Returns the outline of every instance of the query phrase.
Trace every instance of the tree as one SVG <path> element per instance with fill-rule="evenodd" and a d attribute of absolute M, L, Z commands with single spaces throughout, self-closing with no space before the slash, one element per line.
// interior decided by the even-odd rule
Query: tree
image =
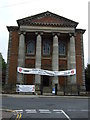
<path fill-rule="evenodd" d="M 86 90 L 89 91 L 90 91 L 90 64 L 88 64 L 86 69 L 85 70 L 85 78 Z"/>
<path fill-rule="evenodd" d="M 0 52 L 0 67 L 2 71 L 2 82 L 3 86 L 5 83 L 6 71 L 6 65 L 7 65 L 4 59 L 3 58 L 2 54 Z"/>
<path fill-rule="evenodd" d="M 2 54 L 0 52 L 0 57 L 2 65 L 2 70 L 5 70 L 6 68 L 6 63 L 4 59 L 3 58 Z"/>

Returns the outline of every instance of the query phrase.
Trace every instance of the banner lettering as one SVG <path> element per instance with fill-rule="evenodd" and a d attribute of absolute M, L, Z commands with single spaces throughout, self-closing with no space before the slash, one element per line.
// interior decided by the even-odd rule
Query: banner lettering
<path fill-rule="evenodd" d="M 35 85 L 16 85 L 16 92 L 35 92 Z"/>
<path fill-rule="evenodd" d="M 18 66 L 17 70 L 19 73 L 26 74 L 36 74 L 41 75 L 54 76 L 64 76 L 75 75 L 76 73 L 76 69 L 67 70 L 63 71 L 52 71 L 40 69 L 36 68 L 31 68 L 33 69 L 19 67 Z"/>

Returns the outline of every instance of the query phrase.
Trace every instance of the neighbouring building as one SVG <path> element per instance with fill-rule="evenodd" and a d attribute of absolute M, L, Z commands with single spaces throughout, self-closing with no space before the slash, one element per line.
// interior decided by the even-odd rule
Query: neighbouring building
<path fill-rule="evenodd" d="M 48 89 L 49 93 L 50 92 L 52 88 L 56 83 L 58 86 L 58 90 L 59 90 L 64 86 L 81 86 L 85 85 L 84 61 L 83 42 L 83 35 L 85 31 L 84 29 L 78 29 L 76 28 L 78 24 L 77 22 L 71 20 L 53 13 L 47 11 L 45 12 L 18 20 L 17 21 L 18 26 L 7 26 L 9 33 L 8 54 L 7 63 L 6 84 L 14 84 L 12 85 L 21 84 L 26 84 L 30 85 L 35 84 L 36 90 L 37 91 L 41 90 L 40 89 L 40 85 L 43 85 L 43 89 L 46 90 Z M 70 76 L 66 76 L 52 77 L 44 75 L 40 76 L 40 75 L 25 74 L 21 74 L 17 72 L 17 66 L 27 68 L 38 68 L 46 70 L 54 71 L 58 71 L 67 70 L 75 68 L 76 70 L 76 75 Z"/>

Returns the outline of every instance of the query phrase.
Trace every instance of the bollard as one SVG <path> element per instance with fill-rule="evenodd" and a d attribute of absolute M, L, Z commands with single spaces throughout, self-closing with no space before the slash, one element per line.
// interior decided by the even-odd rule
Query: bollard
<path fill-rule="evenodd" d="M 55 95 L 57 95 L 57 84 L 55 84 Z"/>

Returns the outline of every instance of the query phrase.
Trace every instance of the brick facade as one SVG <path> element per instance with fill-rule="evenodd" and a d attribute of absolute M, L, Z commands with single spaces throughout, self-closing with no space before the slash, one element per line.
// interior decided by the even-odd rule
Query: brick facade
<path fill-rule="evenodd" d="M 76 29 L 76 27 L 78 23 L 75 22 L 57 15 L 52 13 L 47 12 L 45 13 L 39 14 L 29 18 L 25 18 L 17 21 L 19 27 L 11 26 L 7 27 L 10 35 L 9 38 L 8 56 L 7 75 L 6 83 L 9 84 L 16 84 L 17 82 L 17 71 L 18 61 L 19 35 L 20 37 L 19 32 L 25 32 L 25 67 L 28 68 L 35 68 L 36 56 L 36 44 L 37 31 L 38 33 L 42 32 L 43 33 L 41 36 L 42 40 L 41 44 L 41 69 L 53 70 L 52 69 L 52 63 L 53 45 L 53 33 L 57 34 L 59 43 L 60 42 L 62 41 L 65 42 L 66 50 L 66 55 L 64 56 L 59 55 L 58 58 L 59 63 L 58 65 L 59 71 L 62 70 L 67 70 L 68 68 L 68 60 L 69 62 L 68 55 L 68 44 L 70 40 L 70 38 L 69 33 L 70 35 L 72 31 L 73 32 L 75 39 L 75 49 L 76 67 L 76 84 L 83 85 L 84 74 L 83 70 L 84 66 L 83 67 L 84 58 L 82 57 L 83 53 L 83 43 L 82 37 L 85 30 L 80 29 Z M 28 42 L 31 38 L 34 41 L 35 45 L 35 54 L 32 55 L 28 54 L 27 53 L 27 48 Z M 43 53 L 43 42 L 46 41 L 46 40 L 50 42 L 50 55 L 48 56 L 44 56 Z M 35 84 L 35 75 L 23 75 L 24 77 L 24 84 Z M 62 77 L 58 77 L 58 82 L 60 87 L 61 86 L 65 84 L 68 84 L 68 77 L 64 77 L 60 76 Z M 51 81 L 51 76 L 50 79 Z M 61 34 L 58 34 L 59 33 Z"/>
<path fill-rule="evenodd" d="M 83 69 L 83 65 L 82 67 L 83 64 L 83 60 L 82 57 L 83 53 L 82 44 L 83 44 L 81 38 L 81 36 L 83 33 L 82 29 L 81 31 L 77 31 L 76 34 L 75 44 L 76 48 L 76 61 L 77 75 L 77 84 L 82 85 L 83 83 L 83 71 L 82 73 Z"/>
<path fill-rule="evenodd" d="M 14 30 L 10 31 L 9 45 L 9 47 L 8 51 L 9 49 L 8 53 L 9 51 L 8 56 L 8 66 L 7 64 L 8 68 L 7 67 L 8 70 L 8 75 L 7 76 L 8 84 L 16 84 L 17 78 L 17 67 L 18 53 L 19 37 L 18 32 L 17 30 Z"/>

